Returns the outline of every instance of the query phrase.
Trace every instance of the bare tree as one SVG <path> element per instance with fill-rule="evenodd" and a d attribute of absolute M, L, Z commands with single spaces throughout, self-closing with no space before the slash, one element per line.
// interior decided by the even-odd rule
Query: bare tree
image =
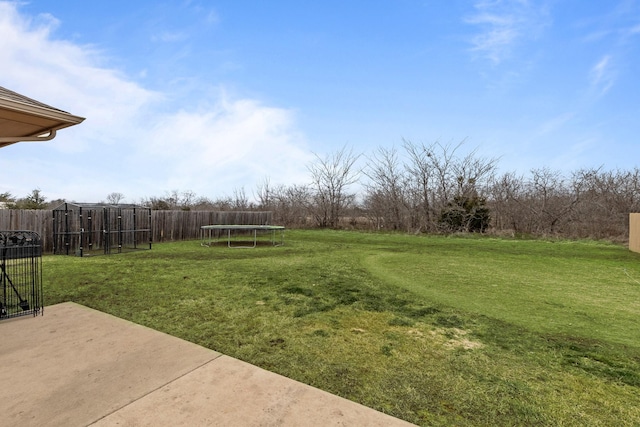
<path fill-rule="evenodd" d="M 417 201 L 416 206 L 420 207 L 421 213 L 420 223 L 428 230 L 433 231 L 440 229 L 441 218 L 443 211 L 451 209 L 454 202 L 454 197 L 459 197 L 460 192 L 464 185 L 476 185 L 473 181 L 468 181 L 471 176 L 471 166 L 475 158 L 475 151 L 461 160 L 456 153 L 464 145 L 464 140 L 455 145 L 449 144 L 443 144 L 438 141 L 428 145 L 416 145 L 405 139 L 404 146 L 409 155 L 410 162 L 408 169 L 413 177 L 411 181 Z M 477 159 L 478 169 L 482 162 Z"/>
<path fill-rule="evenodd" d="M 604 238 L 602 237 L 624 238 L 628 235 L 628 213 L 640 211 L 640 171 L 637 167 L 629 171 L 618 170 L 612 171 L 605 171 L 602 167 L 595 169 L 583 169 L 573 173 L 573 179 L 581 182 L 582 200 L 577 213 L 579 220 L 572 224 L 582 227 L 571 231 L 582 237 Z"/>
<path fill-rule="evenodd" d="M 550 234 L 576 238 L 607 238 L 617 240 L 625 240 L 628 236 L 628 213 L 640 211 L 640 169 L 636 168 L 630 171 L 617 170 L 605 171 L 603 167 L 582 169 L 572 172 L 568 177 L 559 172 L 547 168 L 533 169 L 529 177 L 518 177 L 513 173 L 507 173 L 495 180 L 491 190 L 490 203 L 493 219 L 493 224 L 496 230 L 504 230 L 535 235 L 546 235 Z"/>
<path fill-rule="evenodd" d="M 121 193 L 117 192 L 113 192 L 109 194 L 108 194 L 106 199 L 108 204 L 117 205 L 123 200 L 125 196 Z"/>
<path fill-rule="evenodd" d="M 463 145 L 463 141 L 452 147 L 452 144 L 442 145 L 439 141 L 433 144 L 427 154 L 430 161 L 430 165 L 434 172 L 435 184 L 434 188 L 436 199 L 440 209 L 447 205 L 451 199 L 457 188 L 457 176 L 455 175 L 453 166 L 456 159 L 456 151 Z"/>
<path fill-rule="evenodd" d="M 532 169 L 530 178 L 517 177 L 514 173 L 506 173 L 494 181 L 491 190 L 490 203 L 493 213 L 494 220 L 493 224 L 496 229 L 536 235 L 561 234 L 570 234 L 581 227 L 582 218 L 579 213 L 579 207 L 582 202 L 585 189 L 584 182 L 578 175 L 574 175 L 572 179 L 568 179 L 559 172 L 545 167 L 538 169 Z"/>
<path fill-rule="evenodd" d="M 213 202 L 209 199 L 207 197 L 201 196 L 195 199 L 192 205 L 192 210 L 203 211 L 205 211 L 214 210 L 215 208 L 214 202 Z"/>
<path fill-rule="evenodd" d="M 262 183 L 258 185 L 256 189 L 255 196 L 257 200 L 259 208 L 269 210 L 273 210 L 274 196 L 274 192 L 270 182 L 269 178 L 265 178 Z"/>
<path fill-rule="evenodd" d="M 196 193 L 190 190 L 184 190 L 181 194 L 177 201 L 178 206 L 182 210 L 191 210 L 194 204 L 197 199 Z"/>
<path fill-rule="evenodd" d="M 532 177 L 529 183 L 529 187 L 531 203 L 530 207 L 535 216 L 536 232 L 544 234 L 556 234 L 562 231 L 562 225 L 571 220 L 570 216 L 575 206 L 580 200 L 579 186 L 574 188 L 579 192 L 574 192 L 567 184 L 566 180 L 559 171 L 554 171 L 545 167 L 538 169 L 531 170 Z"/>
<path fill-rule="evenodd" d="M 251 208 L 251 204 L 248 199 L 245 192 L 244 187 L 240 188 L 236 188 L 233 192 L 233 196 L 231 200 L 231 208 L 234 210 L 248 210 Z"/>
<path fill-rule="evenodd" d="M 306 227 L 308 222 L 307 218 L 312 210 L 313 193 L 310 187 L 306 185 L 294 185 L 288 186 L 279 186 L 274 189 L 273 193 L 275 221 L 284 225 L 289 226 Z"/>
<path fill-rule="evenodd" d="M 347 194 L 347 188 L 358 180 L 359 172 L 354 170 L 354 165 L 360 156 L 344 147 L 338 151 L 325 157 L 321 157 L 316 154 L 316 161 L 308 166 L 312 179 L 312 184 L 314 191 L 314 216 L 319 227 L 338 227 L 340 216 L 349 203 L 354 200 L 354 194 Z"/>
<path fill-rule="evenodd" d="M 433 219 L 433 208 L 435 193 L 433 186 L 434 182 L 434 173 L 435 169 L 432 165 L 431 158 L 434 154 L 432 146 L 416 145 L 407 140 L 403 140 L 403 145 L 408 155 L 409 161 L 406 167 L 410 177 L 408 190 L 410 194 L 410 198 L 415 211 L 414 215 L 418 218 L 418 229 L 425 231 L 432 231 L 436 228 Z"/>
<path fill-rule="evenodd" d="M 157 197 L 153 196 L 141 202 L 141 204 L 148 206 L 155 210 L 191 210 L 194 206 L 203 202 L 202 199 L 197 197 L 196 193 L 190 190 L 182 191 L 176 189 L 166 193 L 165 197 Z M 206 198 L 204 202 L 207 202 Z"/>
<path fill-rule="evenodd" d="M 384 226 L 389 229 L 398 230 L 406 230 L 408 214 L 406 206 L 406 179 L 395 148 L 390 149 L 380 148 L 368 159 L 367 165 L 362 173 L 370 179 L 365 185 L 367 193 L 365 201 L 368 207 L 377 219 L 378 227 Z"/>
<path fill-rule="evenodd" d="M 498 158 L 486 158 L 478 157 L 477 150 L 474 150 L 462 158 L 456 161 L 452 167 L 456 179 L 457 187 L 457 195 L 464 197 L 481 197 L 485 196 L 489 190 L 490 184 L 493 180 L 497 166 Z"/>
<path fill-rule="evenodd" d="M 492 212 L 493 222 L 493 226 L 496 230 L 517 233 L 525 232 L 525 227 L 524 223 L 528 208 L 523 202 L 524 189 L 525 185 L 523 176 L 518 176 L 513 172 L 508 172 L 494 179 L 490 192 L 489 202 Z"/>
<path fill-rule="evenodd" d="M 443 231 L 474 230 L 484 231 L 488 225 L 489 218 L 486 200 L 497 165 L 498 160 L 494 158 L 483 158 L 478 156 L 476 149 L 462 157 L 457 154 L 464 141 L 455 145 L 449 144 L 444 145 L 437 141 L 428 145 L 422 144 L 418 145 L 403 139 L 403 144 L 408 156 L 406 168 L 408 174 L 406 203 L 411 213 L 411 224 L 419 230 L 430 231 L 445 230 Z"/>

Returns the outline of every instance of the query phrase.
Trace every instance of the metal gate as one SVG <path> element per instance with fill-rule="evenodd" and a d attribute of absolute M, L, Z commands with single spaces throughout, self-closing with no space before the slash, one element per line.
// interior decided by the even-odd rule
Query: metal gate
<path fill-rule="evenodd" d="M 32 231 L 0 231 L 0 319 L 32 314 L 34 316 L 43 311 L 43 300 L 41 259 L 42 249 L 40 236 Z"/>
<path fill-rule="evenodd" d="M 65 202 L 53 210 L 53 254 L 85 256 L 103 254 L 107 255 L 117 251 L 118 253 L 135 250 L 144 249 L 148 243 L 148 250 L 152 246 L 151 209 L 135 205 L 123 204 L 118 205 Z"/>

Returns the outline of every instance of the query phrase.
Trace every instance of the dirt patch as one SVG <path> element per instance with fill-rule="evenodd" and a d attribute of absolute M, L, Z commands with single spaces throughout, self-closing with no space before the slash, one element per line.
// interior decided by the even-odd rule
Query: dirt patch
<path fill-rule="evenodd" d="M 444 344 L 446 348 L 451 349 L 457 349 L 472 350 L 482 348 L 483 344 L 480 342 L 470 340 L 467 336 L 469 332 L 468 331 L 456 328 L 447 328 L 449 329 L 439 331 L 448 339 Z"/>

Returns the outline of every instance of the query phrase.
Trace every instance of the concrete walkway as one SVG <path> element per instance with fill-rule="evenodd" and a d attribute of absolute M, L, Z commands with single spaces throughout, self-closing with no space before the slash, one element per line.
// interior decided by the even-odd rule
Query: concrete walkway
<path fill-rule="evenodd" d="M 191 343 L 74 303 L 64 303 L 44 308 L 44 316 L 19 318 L 0 321 L 0 424 L 28 426 L 274 426 L 406 426 L 410 424 L 355 403 Z"/>

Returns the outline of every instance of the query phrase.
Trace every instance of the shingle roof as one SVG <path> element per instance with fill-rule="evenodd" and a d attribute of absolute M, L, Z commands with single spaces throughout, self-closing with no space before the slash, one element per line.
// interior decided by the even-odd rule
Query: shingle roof
<path fill-rule="evenodd" d="M 2 98 L 16 102 L 18 102 L 36 107 L 48 109 L 65 113 L 69 114 L 68 112 L 61 110 L 38 101 L 15 92 L 0 86 L 0 98 Z"/>
<path fill-rule="evenodd" d="M 67 112 L 35 100 L 0 86 L 0 148 L 21 141 L 46 141 L 54 138 L 58 130 L 81 123 L 85 118 L 72 115 Z"/>

